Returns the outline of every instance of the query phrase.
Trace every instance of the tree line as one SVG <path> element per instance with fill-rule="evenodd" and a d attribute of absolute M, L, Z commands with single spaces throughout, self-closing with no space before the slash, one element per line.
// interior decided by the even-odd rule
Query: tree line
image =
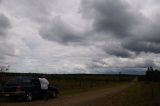
<path fill-rule="evenodd" d="M 150 81 L 160 81 L 160 70 L 157 69 L 153 69 L 153 67 L 148 67 L 146 73 L 146 79 Z"/>

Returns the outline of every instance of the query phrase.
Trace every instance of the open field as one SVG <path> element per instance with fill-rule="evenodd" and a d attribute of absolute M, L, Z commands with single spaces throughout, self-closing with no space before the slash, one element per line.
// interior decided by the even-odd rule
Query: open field
<path fill-rule="evenodd" d="M 32 102 L 13 102 L 1 103 L 1 106 L 43 106 L 85 106 L 160 106 L 160 87 L 159 83 L 155 83 L 151 82 L 148 83 L 144 82 L 131 82 L 131 83 L 119 85 L 119 86 L 108 88 L 106 88 L 95 90 L 68 95 L 64 95 L 59 97 L 55 99 L 51 99 L 47 101 L 41 100 L 34 101 Z"/>
<path fill-rule="evenodd" d="M 115 95 L 109 95 L 111 96 L 106 95 L 105 97 L 94 100 L 94 102 L 89 101 L 83 104 L 82 104 L 78 106 L 160 106 L 160 83 L 150 82 L 134 82 L 132 86 L 131 86 L 127 89 L 124 90 L 126 91 L 116 93 Z"/>
<path fill-rule="evenodd" d="M 107 87 L 110 87 L 118 85 L 122 83 L 124 83 L 132 81 L 136 76 L 120 75 L 104 75 L 82 74 L 66 74 L 62 75 L 47 75 L 49 80 L 50 84 L 55 85 L 60 91 L 61 95 L 73 93 L 80 92 L 92 89 Z M 2 73 L 0 77 L 0 84 L 2 84 L 3 85 L 5 81 L 7 81 L 9 78 L 17 76 L 21 76 L 38 77 L 42 75 L 40 74 L 32 74 L 26 73 L 28 74 L 18 73 Z"/>
<path fill-rule="evenodd" d="M 53 76 L 48 76 L 49 81 L 60 89 L 60 93 L 59 97 L 55 99 L 51 99 L 48 101 L 40 100 L 36 100 L 32 102 L 28 103 L 20 101 L 19 102 L 6 100 L 1 100 L 0 106 L 19 106 L 23 105 L 28 106 L 53 106 L 51 105 L 58 106 L 109 106 L 160 106 L 160 83 L 158 82 L 146 81 L 139 81 L 137 76 L 122 76 L 118 75 L 114 76 L 98 75 L 51 75 Z M 7 79 L 12 76 L 4 78 Z M 38 76 L 33 76 L 36 77 Z M 143 75 L 142 78 L 143 80 Z"/>

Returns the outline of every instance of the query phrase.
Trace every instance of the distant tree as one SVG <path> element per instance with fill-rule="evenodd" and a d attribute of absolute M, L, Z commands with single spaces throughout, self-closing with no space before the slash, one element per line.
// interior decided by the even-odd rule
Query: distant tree
<path fill-rule="evenodd" d="M 5 72 L 9 70 L 9 65 L 6 66 L 2 65 L 0 67 L 0 72 Z"/>
<path fill-rule="evenodd" d="M 154 71 L 153 67 L 148 67 L 147 71 Z"/>
<path fill-rule="evenodd" d="M 146 73 L 146 79 L 152 81 L 160 81 L 160 71 L 157 69 L 154 70 L 152 67 L 148 67 Z"/>
<path fill-rule="evenodd" d="M 9 65 L 4 66 L 6 65 L 0 65 L 0 87 L 2 83 L 3 85 L 4 80 L 5 82 L 6 80 L 5 72 L 9 70 Z M 1 90 L 1 89 L 0 88 L 0 90 Z"/>

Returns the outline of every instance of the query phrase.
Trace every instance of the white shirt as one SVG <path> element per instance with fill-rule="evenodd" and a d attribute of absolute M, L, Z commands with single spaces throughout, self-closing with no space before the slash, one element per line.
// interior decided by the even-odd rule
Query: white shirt
<path fill-rule="evenodd" d="M 45 89 L 44 90 L 48 89 L 49 82 L 48 81 L 46 78 L 39 78 L 41 86 L 41 89 Z"/>

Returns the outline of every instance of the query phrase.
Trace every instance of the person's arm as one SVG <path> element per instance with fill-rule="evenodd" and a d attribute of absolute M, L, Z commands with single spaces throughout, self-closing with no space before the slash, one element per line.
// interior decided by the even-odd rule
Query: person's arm
<path fill-rule="evenodd" d="M 46 79 L 47 84 L 49 85 L 49 81 Z"/>
<path fill-rule="evenodd" d="M 48 86 L 49 85 L 49 81 L 45 78 L 45 82 Z"/>

